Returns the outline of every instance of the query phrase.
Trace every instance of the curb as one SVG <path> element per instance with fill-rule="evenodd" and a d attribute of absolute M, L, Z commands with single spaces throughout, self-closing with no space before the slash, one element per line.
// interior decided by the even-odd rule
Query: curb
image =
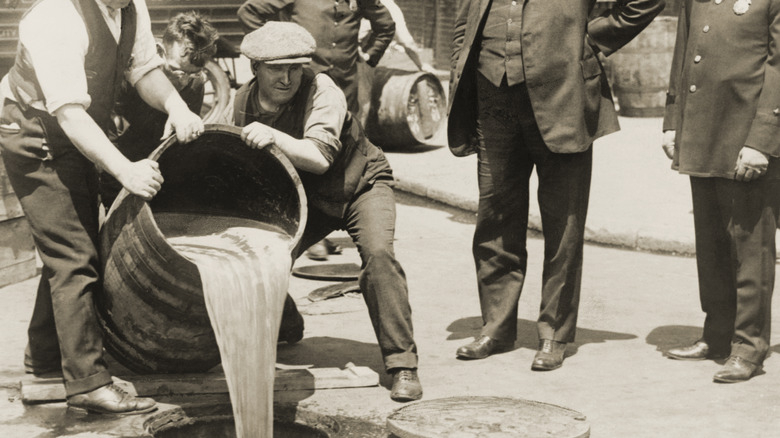
<path fill-rule="evenodd" d="M 624 249 L 682 256 L 695 256 L 695 243 L 692 236 L 688 238 L 682 237 L 671 238 L 662 230 L 622 229 L 613 223 L 613 227 L 608 228 L 601 226 L 586 226 L 585 235 L 585 241 L 589 243 Z M 469 197 L 430 187 L 420 182 L 396 176 L 394 189 L 422 198 L 473 213 L 477 212 L 478 201 Z M 542 232 L 541 217 L 537 214 L 531 213 L 529 217 L 528 228 L 538 232 Z"/>

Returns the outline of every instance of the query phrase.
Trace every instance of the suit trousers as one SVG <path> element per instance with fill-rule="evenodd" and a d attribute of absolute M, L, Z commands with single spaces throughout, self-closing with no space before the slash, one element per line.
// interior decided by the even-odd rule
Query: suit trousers
<path fill-rule="evenodd" d="M 93 293 L 99 293 L 99 266 L 97 245 L 99 213 L 96 170 L 94 165 L 76 150 L 72 150 L 47 161 L 24 157 L 10 153 L 3 153 L 3 158 L 11 184 L 20 201 L 26 217 L 31 227 L 35 244 L 43 263 L 43 267 L 31 321 L 28 330 L 28 345 L 24 364 L 36 370 L 42 370 L 62 367 L 67 396 L 87 392 L 112 382 L 103 359 L 102 333 L 94 310 Z"/>
<path fill-rule="evenodd" d="M 771 301 L 774 285 L 776 264 L 775 236 L 780 208 L 780 180 L 764 178 L 750 182 L 741 182 L 724 178 L 691 177 L 697 263 L 701 306 L 706 315 L 702 338 L 715 349 L 727 349 L 731 343 L 731 354 L 758 364 L 762 363 L 769 349 L 771 321 Z"/>
<path fill-rule="evenodd" d="M 544 258 L 541 305 L 537 325 L 539 338 L 567 342 L 574 341 L 580 293 L 585 223 L 589 198 L 592 162 L 592 148 L 580 153 L 560 154 L 551 152 L 545 143 L 538 128 L 525 83 L 508 86 L 505 77 L 500 87 L 496 87 L 481 74 L 477 74 L 477 116 L 479 205 L 472 249 L 476 267 L 479 295 L 483 321 L 482 334 L 503 341 L 516 340 L 518 304 L 526 274 L 528 256 L 526 246 L 529 206 L 529 179 L 535 167 L 539 179 L 538 194 L 544 240 Z"/>
<path fill-rule="evenodd" d="M 355 196 L 348 206 L 343 220 L 336 220 L 310 207 L 306 228 L 300 242 L 292 254 L 295 260 L 309 247 L 337 229 L 345 229 L 355 243 L 362 261 L 359 283 L 380 348 L 385 367 L 388 372 L 398 368 L 417 368 L 417 348 L 413 338 L 413 329 L 406 277 L 403 269 L 395 256 L 393 244 L 394 238 L 396 214 L 393 189 L 384 180 L 379 180 Z"/>

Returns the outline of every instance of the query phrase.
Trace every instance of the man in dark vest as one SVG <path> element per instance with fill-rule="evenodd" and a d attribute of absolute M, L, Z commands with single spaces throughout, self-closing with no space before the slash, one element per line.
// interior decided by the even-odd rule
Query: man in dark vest
<path fill-rule="evenodd" d="M 161 40 L 157 45 L 157 51 L 164 62 L 162 67 L 163 71 L 192 112 L 199 114 L 204 100 L 206 76 L 204 70 L 205 63 L 215 55 L 217 49 L 216 44 L 218 33 L 211 23 L 194 11 L 190 11 L 178 14 L 170 19 Z M 150 106 L 141 97 L 138 91 L 127 81 L 123 81 L 115 107 L 117 130 L 117 137 L 114 142 L 118 149 L 131 161 L 141 160 L 149 156 L 162 142 L 168 117 L 166 113 Z M 101 200 L 106 209 L 110 207 L 122 186 L 117 180 L 103 171 L 100 176 L 100 188 Z"/>
<path fill-rule="evenodd" d="M 538 196 L 544 235 L 544 261 L 541 305 L 537 325 L 539 344 L 531 368 L 542 372 L 562 367 L 566 345 L 575 339 L 582 272 L 584 234 L 592 167 L 592 143 L 596 139 L 619 129 L 609 85 L 596 53 L 609 56 L 636 36 L 663 8 L 663 0 L 619 0 L 597 18 L 589 19 L 597 0 L 461 0 L 454 24 L 447 141 L 455 156 L 478 155 L 479 206 L 472 250 L 475 261 L 483 327 L 478 339 L 457 349 L 456 356 L 465 359 L 482 359 L 494 353 L 511 349 L 517 336 L 517 310 L 527 268 L 526 236 L 529 202 L 529 178 L 535 168 L 539 182 Z"/>
<path fill-rule="evenodd" d="M 355 243 L 363 263 L 359 282 L 387 370 L 394 378 L 390 397 L 397 401 L 417 400 L 422 397 L 422 389 L 417 374 L 417 348 L 414 341 L 407 284 L 404 272 L 394 255 L 395 202 L 391 185 L 393 181 L 392 171 L 381 150 L 368 141 L 359 125 L 348 111 L 344 94 L 328 75 L 314 73 L 302 66 L 310 61 L 316 45 L 313 37 L 302 26 L 287 22 L 270 22 L 246 36 L 241 45 L 241 52 L 251 60 L 255 78 L 237 90 L 232 114 L 236 126 L 243 126 L 242 138 L 250 147 L 259 148 L 274 144 L 288 157 L 299 173 L 307 195 L 309 211 L 306 228 L 293 257 L 297 258 L 308 247 L 336 229 L 346 229 Z"/>
<path fill-rule="evenodd" d="M 197 137 L 204 127 L 200 118 L 191 112 L 159 68 L 162 62 L 157 55 L 148 12 L 144 0 L 40 0 L 28 10 L 19 25 L 19 43 L 15 64 L 0 84 L 4 101 L 0 118 L 0 144 L 9 179 L 30 224 L 43 267 L 32 318 L 28 331 L 29 341 L 25 356 L 25 370 L 36 375 L 61 370 L 64 380 L 68 406 L 95 413 L 128 415 L 149 412 L 157 406 L 153 400 L 131 396 L 114 384 L 103 359 L 102 335 L 94 310 L 93 295 L 100 290 L 99 266 L 97 246 L 99 217 L 97 166 L 114 176 L 131 194 L 150 200 L 161 188 L 162 178 L 156 163 L 148 160 L 131 162 L 116 149 L 105 134 L 113 125 L 110 115 L 115 101 L 115 93 L 124 75 L 134 85 L 149 104 L 168 113 L 170 123 L 180 141 L 189 141 Z"/>

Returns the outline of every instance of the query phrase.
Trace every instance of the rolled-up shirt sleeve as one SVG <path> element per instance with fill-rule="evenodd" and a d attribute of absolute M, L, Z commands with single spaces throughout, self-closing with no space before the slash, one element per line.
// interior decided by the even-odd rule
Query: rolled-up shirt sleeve
<path fill-rule="evenodd" d="M 129 83 L 134 86 L 142 77 L 152 70 L 162 65 L 163 61 L 157 53 L 156 41 L 151 29 L 151 22 L 148 10 L 145 1 L 141 0 L 134 0 L 136 8 L 136 34 L 132 54 L 133 60 L 129 69 L 125 72 L 125 76 Z"/>
<path fill-rule="evenodd" d="M 79 104 L 87 108 L 92 102 L 87 90 L 87 81 L 84 66 L 84 61 L 88 47 L 88 37 L 82 19 L 69 0 L 46 0 L 45 8 L 43 4 L 31 10 L 19 24 L 19 41 L 29 55 L 45 100 L 45 110 L 52 114 L 64 104 Z"/>
<path fill-rule="evenodd" d="M 345 96 L 339 87 L 326 74 L 317 74 L 306 105 L 304 115 L 304 125 L 303 138 L 314 142 L 324 157 L 332 164 L 341 149 L 342 145 L 339 139 L 348 110 Z"/>

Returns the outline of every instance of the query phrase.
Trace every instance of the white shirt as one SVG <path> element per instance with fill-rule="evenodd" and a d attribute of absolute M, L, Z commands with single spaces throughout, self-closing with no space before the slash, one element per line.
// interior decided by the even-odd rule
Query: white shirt
<path fill-rule="evenodd" d="M 32 106 L 52 114 L 59 108 L 67 104 L 81 104 L 86 110 L 92 102 L 87 91 L 87 79 L 84 64 L 89 45 L 89 40 L 85 24 L 71 0 L 43 0 L 22 19 L 19 25 L 19 40 L 29 53 L 46 102 L 33 102 Z M 126 79 L 133 85 L 150 71 L 162 64 L 162 59 L 157 55 L 155 39 L 151 31 L 151 22 L 145 0 L 133 0 L 136 8 L 137 24 L 135 40 L 132 52 L 132 64 L 125 73 Z M 99 0 L 95 0 L 114 38 L 118 41 L 121 30 L 121 14 L 117 10 L 113 17 L 103 2 Z M 7 75 L 0 84 L 0 95 L 13 99 Z"/>

